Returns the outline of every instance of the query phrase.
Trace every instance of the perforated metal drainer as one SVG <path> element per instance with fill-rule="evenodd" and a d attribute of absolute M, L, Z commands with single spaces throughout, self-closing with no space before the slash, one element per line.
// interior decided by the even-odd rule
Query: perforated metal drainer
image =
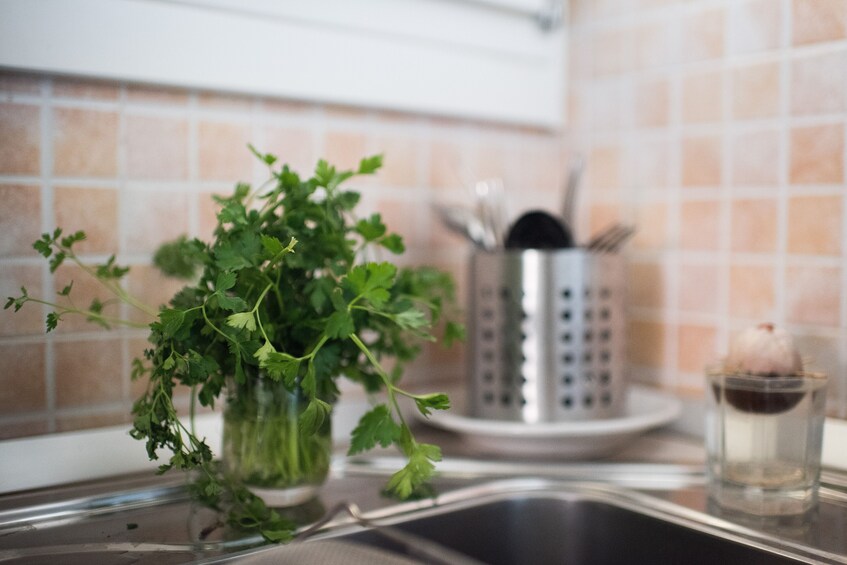
<path fill-rule="evenodd" d="M 522 251 L 476 252 L 471 259 L 469 324 L 470 400 L 471 415 L 478 418 L 533 422 L 553 422 L 615 417 L 622 413 L 625 403 L 625 323 L 624 319 L 625 287 L 624 261 L 619 255 L 593 254 L 580 249 L 553 251 L 528 250 Z"/>

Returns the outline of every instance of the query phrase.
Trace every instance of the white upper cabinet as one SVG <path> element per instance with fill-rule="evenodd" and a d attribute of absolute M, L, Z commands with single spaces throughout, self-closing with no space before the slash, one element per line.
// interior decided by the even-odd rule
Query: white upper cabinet
<path fill-rule="evenodd" d="M 0 0 L 0 67 L 291 98 L 556 128 L 561 126 L 564 103 L 565 43 L 559 0 Z"/>

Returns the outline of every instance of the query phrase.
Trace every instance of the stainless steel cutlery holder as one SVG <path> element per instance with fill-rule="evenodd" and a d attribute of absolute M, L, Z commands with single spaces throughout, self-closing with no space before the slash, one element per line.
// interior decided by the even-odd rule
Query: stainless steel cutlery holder
<path fill-rule="evenodd" d="M 470 400 L 471 416 L 479 418 L 537 423 L 609 418 L 621 415 L 625 405 L 625 266 L 621 255 L 590 253 L 580 248 L 552 251 L 530 250 L 517 251 L 475 252 L 471 259 L 469 326 Z"/>

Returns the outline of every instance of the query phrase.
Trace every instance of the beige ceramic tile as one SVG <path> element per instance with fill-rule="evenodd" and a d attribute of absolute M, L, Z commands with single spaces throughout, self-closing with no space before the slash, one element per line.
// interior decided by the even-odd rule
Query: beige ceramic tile
<path fill-rule="evenodd" d="M 668 77 L 661 77 L 644 81 L 636 84 L 634 108 L 634 121 L 636 126 L 650 128 L 666 126 L 670 118 L 670 86 Z"/>
<path fill-rule="evenodd" d="M 682 77 L 682 119 L 684 123 L 699 123 L 720 121 L 723 114 L 722 94 L 723 84 L 723 72 L 719 70 L 691 73 Z"/>
<path fill-rule="evenodd" d="M 428 117 L 423 114 L 384 108 L 375 111 L 373 115 L 374 121 L 378 126 L 383 125 L 398 129 L 412 128 L 421 123 Z"/>
<path fill-rule="evenodd" d="M 377 173 L 375 179 L 380 185 L 402 188 L 403 187 L 416 187 L 419 183 L 418 165 L 421 143 L 414 138 L 396 135 L 377 137 L 375 141 L 376 152 L 383 155 L 383 166 Z"/>
<path fill-rule="evenodd" d="M 538 190 L 560 197 L 565 178 L 572 156 L 565 153 L 562 149 L 560 140 L 552 136 L 541 138 L 531 143 L 524 143 L 517 139 L 507 145 L 504 154 L 504 174 L 502 178 L 507 192 L 519 192 L 527 189 Z"/>
<path fill-rule="evenodd" d="M 847 49 L 835 52 L 813 55 L 792 60 L 791 69 L 791 112 L 795 115 L 808 115 L 844 112 L 847 107 L 847 75 L 844 71 L 847 67 Z"/>
<path fill-rule="evenodd" d="M 41 153 L 40 140 L 40 110 L 37 106 L 0 103 L 0 173 L 9 174 L 38 174 L 40 170 L 40 157 Z"/>
<path fill-rule="evenodd" d="M 79 253 L 95 253 L 112 254 L 117 252 L 119 248 L 118 221 L 118 191 L 110 188 L 86 188 L 61 186 L 54 188 L 54 210 L 56 225 L 60 227 L 68 234 L 81 230 L 86 232 L 86 239 L 75 244 L 74 249 Z"/>
<path fill-rule="evenodd" d="M 689 62 L 720 58 L 724 52 L 724 39 L 726 14 L 724 9 L 720 8 L 693 10 L 688 12 L 680 19 L 681 39 L 681 48 L 678 57 L 684 62 Z"/>
<path fill-rule="evenodd" d="M 41 200 L 39 187 L 22 185 L 0 185 L 0 231 L 3 235 L 0 239 L 0 257 L 19 256 L 33 257 L 35 252 L 32 247 L 33 242 L 39 238 L 41 233 Z"/>
<path fill-rule="evenodd" d="M 0 344 L 0 412 L 5 416 L 16 413 L 44 410 L 46 406 L 45 345 L 37 342 L 36 344 Z"/>
<path fill-rule="evenodd" d="M 367 108 L 349 105 L 339 104 L 328 104 L 322 107 L 326 118 L 344 120 L 354 120 L 367 121 L 371 116 L 373 112 Z"/>
<path fill-rule="evenodd" d="M 250 181 L 252 177 L 252 169 L 255 159 L 249 151 L 247 147 L 251 140 L 251 128 L 247 125 L 220 122 L 204 121 L 197 126 L 198 150 L 197 160 L 199 169 L 198 174 L 201 180 L 215 180 L 233 183 L 241 181 Z"/>
<path fill-rule="evenodd" d="M 189 195 L 178 192 L 149 192 L 138 190 L 130 190 L 123 195 L 124 205 L 129 212 L 125 217 L 123 227 L 125 235 L 126 250 L 131 253 L 149 253 L 155 251 L 160 244 L 174 239 L 188 232 L 188 213 Z"/>
<path fill-rule="evenodd" d="M 602 204 L 592 204 L 589 208 L 589 218 L 587 230 L 582 235 L 585 240 L 592 236 L 596 235 L 618 222 L 622 221 L 622 212 L 620 204 L 611 204 L 606 203 Z"/>
<path fill-rule="evenodd" d="M 836 184 L 844 182 L 844 124 L 839 124 L 829 125 L 798 127 L 792 129 L 790 135 L 790 180 L 792 184 Z"/>
<path fill-rule="evenodd" d="M 0 93 L 7 93 L 36 95 L 40 94 L 42 78 L 38 75 L 21 72 L 1 70 L 0 73 Z"/>
<path fill-rule="evenodd" d="M 717 329 L 711 326 L 689 325 L 681 325 L 678 329 L 678 369 L 683 372 L 701 374 L 705 374 L 706 368 L 716 363 L 719 358 L 717 347 Z"/>
<path fill-rule="evenodd" d="M 462 183 L 462 170 L 470 167 L 470 156 L 464 144 L 446 139 L 434 139 L 430 146 L 429 183 L 433 188 L 443 192 L 452 192 L 464 195 L 466 190 Z"/>
<path fill-rule="evenodd" d="M 667 304 L 668 284 L 665 269 L 659 262 L 635 261 L 629 261 L 627 279 L 630 284 L 628 291 L 628 305 L 641 308 L 661 309 Z"/>
<path fill-rule="evenodd" d="M 122 400 L 122 371 L 123 367 L 121 341 L 117 339 L 94 340 L 59 342 L 54 345 L 56 373 L 56 404 L 58 408 L 88 406 Z"/>
<path fill-rule="evenodd" d="M 126 117 L 126 165 L 127 175 L 132 179 L 185 180 L 188 176 L 188 122 L 184 119 L 165 118 L 135 115 Z"/>
<path fill-rule="evenodd" d="M 513 178 L 511 172 L 512 167 L 510 162 L 516 151 L 510 151 L 503 143 L 499 143 L 496 139 L 492 141 L 486 137 L 473 145 L 471 153 L 473 165 L 471 169 L 467 171 L 469 184 L 481 179 L 495 178 L 500 180 L 510 185 Z M 535 174 L 534 167 L 527 161 L 522 164 L 527 168 L 526 172 L 527 176 Z M 533 184 L 525 181 L 523 188 L 528 189 L 538 188 Z"/>
<path fill-rule="evenodd" d="M 648 10 L 657 9 L 667 8 L 679 3 L 681 0 L 635 0 L 635 8 Z"/>
<path fill-rule="evenodd" d="M 743 120 L 768 118 L 778 116 L 780 108 L 780 67 L 778 61 L 769 61 L 734 68 L 732 72 L 732 92 L 731 105 L 733 118 Z"/>
<path fill-rule="evenodd" d="M 114 82 L 82 79 L 66 78 L 57 78 L 53 80 L 53 95 L 60 98 L 69 98 L 90 100 L 113 101 L 117 101 L 120 94 L 120 85 Z"/>
<path fill-rule="evenodd" d="M 651 189 L 664 188 L 668 186 L 671 171 L 672 159 L 669 143 L 665 140 L 653 141 L 642 141 L 632 148 L 633 156 L 631 163 L 631 174 L 630 185 L 642 189 Z"/>
<path fill-rule="evenodd" d="M 564 119 L 575 129 L 580 129 L 586 127 L 589 122 L 589 107 L 588 100 L 584 95 L 585 87 L 576 86 L 572 83 L 568 85 L 565 103 L 563 110 Z"/>
<path fill-rule="evenodd" d="M 264 131 L 264 144 L 257 149 L 265 153 L 271 153 L 279 158 L 275 168 L 287 163 L 302 179 L 309 178 L 314 170 L 319 158 L 315 151 L 315 133 L 308 128 L 268 126 Z"/>
<path fill-rule="evenodd" d="M 150 307 L 157 310 L 162 306 L 166 306 L 174 295 L 186 285 L 188 281 L 165 276 L 155 266 L 143 265 L 133 265 L 127 277 L 127 289 L 131 295 Z M 129 318 L 134 321 L 147 324 L 153 321 L 148 313 L 132 308 L 129 311 Z"/>
<path fill-rule="evenodd" d="M 198 230 L 196 236 L 203 241 L 208 242 L 212 242 L 214 230 L 217 226 L 217 215 L 222 207 L 214 201 L 213 193 L 201 192 L 195 196 L 198 218 Z"/>
<path fill-rule="evenodd" d="M 643 70 L 662 67 L 667 64 L 670 54 L 668 47 L 669 26 L 665 23 L 660 21 L 657 22 L 649 22 L 637 25 L 633 31 L 634 68 Z"/>
<path fill-rule="evenodd" d="M 22 418 L 18 421 L 12 421 L 0 424 L 0 439 L 11 439 L 43 435 L 50 432 L 47 418 L 43 416 L 30 417 Z"/>
<path fill-rule="evenodd" d="M 590 127 L 596 131 L 615 133 L 625 127 L 629 107 L 633 104 L 630 97 L 620 86 L 620 82 L 616 81 L 601 80 L 591 83 L 589 92 L 591 111 Z"/>
<path fill-rule="evenodd" d="M 54 155 L 53 171 L 55 175 L 74 176 L 111 177 L 117 175 L 118 133 L 118 115 L 113 112 L 87 109 L 55 108 L 54 113 L 53 147 Z"/>
<path fill-rule="evenodd" d="M 7 297 L 21 297 L 21 287 L 25 287 L 31 296 L 43 297 L 41 290 L 41 265 L 19 264 L 13 262 L 5 261 L 0 264 L 0 295 L 5 303 Z M 12 308 L 0 310 L 0 336 L 43 335 L 45 330 L 44 317 L 46 313 L 40 305 L 29 303 L 16 313 Z"/>
<path fill-rule="evenodd" d="M 591 0 L 569 0 L 568 5 L 568 12 L 570 21 L 575 25 L 586 23 L 590 18 L 593 12 L 592 9 L 593 4 Z"/>
<path fill-rule="evenodd" d="M 776 312 L 775 297 L 776 293 L 775 288 L 776 272 L 772 266 L 733 264 L 730 269 L 729 308 L 731 317 L 746 319 L 764 320 L 775 319 Z"/>
<path fill-rule="evenodd" d="M 604 76 L 620 74 L 627 68 L 626 56 L 631 52 L 627 45 L 629 37 L 621 28 L 613 28 L 598 31 L 593 34 L 592 61 L 593 65 L 593 72 L 595 76 Z"/>
<path fill-rule="evenodd" d="M 746 53 L 777 49 L 780 45 L 780 41 L 782 30 L 782 4 L 771 0 L 743 0 L 730 3 L 730 48 L 733 53 Z"/>
<path fill-rule="evenodd" d="M 847 35 L 847 3 L 843 0 L 792 0 L 792 39 L 794 45 L 799 45 L 844 39 Z"/>
<path fill-rule="evenodd" d="M 767 253 L 776 251 L 777 243 L 778 208 L 775 199 L 740 199 L 732 201 L 731 212 L 731 251 L 738 252 Z"/>
<path fill-rule="evenodd" d="M 568 37 L 568 71 L 575 80 L 590 78 L 593 60 L 592 53 L 592 48 L 593 44 L 590 36 L 583 35 Z"/>
<path fill-rule="evenodd" d="M 66 432 L 114 426 L 121 424 L 125 424 L 131 422 L 131 406 L 127 405 L 124 409 L 109 409 L 104 412 L 98 411 L 88 414 L 71 414 L 65 415 L 59 414 L 56 419 L 56 428 L 57 432 Z"/>
<path fill-rule="evenodd" d="M 600 145 L 592 148 L 589 154 L 585 168 L 586 185 L 592 189 L 606 190 L 618 188 L 621 183 L 622 151 L 620 146 L 616 145 Z"/>
<path fill-rule="evenodd" d="M 253 98 L 248 96 L 236 94 L 217 92 L 204 91 L 197 94 L 197 98 L 198 104 L 201 109 L 208 109 L 232 111 L 244 113 L 249 113 L 253 104 Z"/>
<path fill-rule="evenodd" d="M 780 132 L 776 130 L 760 130 L 749 132 L 739 132 L 732 140 L 732 181 L 734 186 L 776 186 L 779 181 L 780 169 L 774 164 L 779 162 L 780 156 Z"/>
<path fill-rule="evenodd" d="M 722 171 L 721 138 L 717 136 L 693 136 L 682 138 L 682 186 L 699 187 L 705 186 L 716 187 L 722 183 Z"/>
<path fill-rule="evenodd" d="M 629 8 L 629 4 L 618 0 L 592 0 L 592 9 L 591 13 L 594 18 L 601 21 L 618 16 Z"/>
<path fill-rule="evenodd" d="M 665 365 L 666 339 L 666 327 L 662 324 L 657 322 L 636 320 L 630 320 L 627 329 L 627 339 L 628 343 L 627 354 L 628 361 L 637 366 L 660 369 Z"/>
<path fill-rule="evenodd" d="M 157 86 L 142 84 L 128 84 L 126 88 L 126 98 L 128 102 L 135 103 L 164 105 L 184 107 L 188 105 L 189 95 L 185 90 L 161 86 Z"/>
<path fill-rule="evenodd" d="M 669 244 L 668 229 L 668 206 L 663 203 L 648 202 L 640 205 L 636 208 L 636 218 L 635 222 L 636 232 L 633 238 L 633 246 L 640 250 L 656 250 L 665 249 Z"/>
<path fill-rule="evenodd" d="M 840 323 L 841 279 L 841 268 L 807 266 L 792 266 L 787 269 L 785 278 L 786 292 L 786 317 L 789 323 L 804 324 L 835 327 Z"/>
<path fill-rule="evenodd" d="M 264 98 L 261 102 L 263 111 L 268 114 L 275 117 L 313 114 L 316 110 L 318 106 L 314 103 L 303 101 L 289 99 L 273 98 Z"/>
<path fill-rule="evenodd" d="M 679 269 L 679 278 L 678 301 L 680 311 L 704 314 L 718 314 L 719 273 L 720 273 L 718 264 L 704 264 L 682 263 Z"/>
<path fill-rule="evenodd" d="M 788 239 L 787 248 L 789 253 L 840 256 L 842 249 L 843 196 L 800 196 L 789 199 L 788 212 Z"/>
<path fill-rule="evenodd" d="M 843 371 L 839 353 L 843 349 L 844 339 L 805 334 L 795 334 L 795 343 L 803 359 L 804 370 L 826 374 L 829 380 L 827 386 L 827 415 L 842 418 L 847 417 L 844 404 L 843 395 L 847 386 L 847 380 Z"/>
<path fill-rule="evenodd" d="M 720 205 L 717 201 L 708 200 L 704 201 L 693 201 L 683 202 L 680 208 L 680 247 L 685 250 L 718 250 L 720 241 Z"/>
<path fill-rule="evenodd" d="M 325 159 L 331 164 L 342 170 L 347 169 L 356 169 L 361 159 L 368 156 L 368 151 L 367 138 L 363 133 L 356 131 L 330 131 L 325 135 L 324 153 Z"/>
<path fill-rule="evenodd" d="M 377 205 L 377 209 L 389 231 L 400 234 L 403 238 L 407 248 L 411 247 L 420 242 L 417 236 L 421 232 L 420 223 L 426 219 L 421 213 L 421 204 L 407 199 L 397 198 L 382 198 Z M 387 252 L 386 256 L 395 259 L 400 259 Z"/>

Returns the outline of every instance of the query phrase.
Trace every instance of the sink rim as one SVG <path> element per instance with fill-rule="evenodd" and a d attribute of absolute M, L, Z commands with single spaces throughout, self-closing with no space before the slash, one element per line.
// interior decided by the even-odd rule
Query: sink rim
<path fill-rule="evenodd" d="M 408 503 L 401 503 L 365 513 L 365 517 L 374 525 L 391 527 L 412 521 L 446 514 L 455 511 L 483 506 L 493 503 L 531 498 L 596 502 L 617 507 L 705 534 L 767 552 L 812 563 L 847 563 L 847 555 L 839 555 L 747 527 L 728 520 L 686 507 L 676 502 L 661 498 L 655 494 L 620 485 L 594 481 L 571 481 L 532 477 L 521 477 L 510 479 L 501 479 L 451 490 L 431 499 Z M 354 533 L 376 529 L 358 524 L 352 518 L 330 521 L 325 528 L 310 536 L 308 540 L 321 540 L 342 538 Z"/>

